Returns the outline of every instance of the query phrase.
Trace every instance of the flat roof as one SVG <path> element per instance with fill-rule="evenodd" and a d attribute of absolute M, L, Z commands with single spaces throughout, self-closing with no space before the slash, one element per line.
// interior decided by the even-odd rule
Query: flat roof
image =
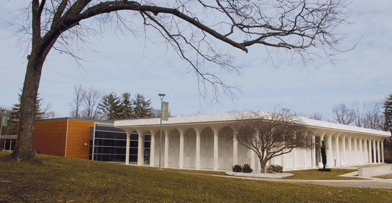
<path fill-rule="evenodd" d="M 181 115 L 174 117 L 169 117 L 169 121 L 162 121 L 162 126 L 185 125 L 197 125 L 223 123 L 229 123 L 233 121 L 237 120 L 236 113 L 228 113 L 224 114 L 204 115 L 185 116 Z M 313 127 L 317 129 L 334 130 L 345 131 L 345 132 L 366 134 L 370 134 L 385 137 L 390 137 L 392 133 L 384 131 L 365 128 L 340 124 L 317 120 L 307 118 L 303 117 L 299 117 L 303 122 L 309 126 Z M 114 120 L 114 126 L 121 129 L 138 128 L 159 127 L 160 123 L 160 118 L 142 118 L 140 119 L 118 120 Z M 270 113 L 262 112 L 260 110 L 259 114 L 267 115 Z"/>

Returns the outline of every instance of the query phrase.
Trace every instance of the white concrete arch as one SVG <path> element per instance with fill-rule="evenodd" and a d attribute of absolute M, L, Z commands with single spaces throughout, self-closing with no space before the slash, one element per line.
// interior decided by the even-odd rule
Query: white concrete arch
<path fill-rule="evenodd" d="M 154 154 L 150 153 L 150 157 L 153 156 L 154 156 L 153 160 L 155 161 L 152 163 L 154 166 L 159 166 L 159 162 L 161 161 L 161 167 L 164 167 L 165 158 L 164 160 L 165 154 L 165 140 L 166 134 L 164 130 L 162 130 L 162 137 L 161 137 L 159 129 L 155 129 L 151 131 L 154 131 L 155 133 L 155 145 L 151 145 L 151 147 L 155 146 Z M 160 160 L 159 154 L 161 151 L 161 158 Z"/>
<path fill-rule="evenodd" d="M 234 147 L 233 138 L 234 130 L 229 126 L 224 126 L 219 130 L 218 135 L 218 170 L 229 170 L 234 166 L 233 153 L 233 145 Z"/>
<path fill-rule="evenodd" d="M 167 167 L 170 167 L 179 168 L 180 164 L 180 158 L 179 160 L 180 154 L 180 141 L 181 137 L 180 136 L 180 131 L 176 128 L 174 128 L 170 130 L 168 134 L 168 146 L 165 145 L 165 150 L 167 146 L 167 150 L 168 156 L 167 160 L 168 162 Z"/>
<path fill-rule="evenodd" d="M 188 129 L 187 127 L 184 133 L 184 168 L 196 168 L 196 132 L 194 128 L 190 127 Z"/>

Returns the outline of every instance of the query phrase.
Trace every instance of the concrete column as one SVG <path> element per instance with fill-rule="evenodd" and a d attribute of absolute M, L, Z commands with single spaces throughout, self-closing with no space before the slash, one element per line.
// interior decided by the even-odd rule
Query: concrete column
<path fill-rule="evenodd" d="M 368 151 L 367 149 L 368 157 L 368 163 L 372 163 L 372 149 L 371 142 L 373 142 L 369 139 L 367 139 L 367 143 Z"/>
<path fill-rule="evenodd" d="M 234 133 L 233 138 L 233 166 L 237 164 L 238 164 L 238 141 L 236 137 L 238 132 L 238 130 L 236 129 L 234 129 L 233 132 Z"/>
<path fill-rule="evenodd" d="M 129 130 L 130 131 L 126 131 L 126 156 L 125 165 L 129 165 L 129 155 L 130 141 L 130 137 L 131 131 Z"/>
<path fill-rule="evenodd" d="M 335 152 L 336 156 L 336 167 L 339 167 L 340 165 L 340 157 L 339 142 L 339 135 L 336 135 L 335 142 L 335 148 L 336 154 Z"/>
<path fill-rule="evenodd" d="M 327 135 L 326 137 L 327 143 L 327 162 L 326 167 L 330 168 L 333 167 L 333 161 L 332 146 L 332 133 L 331 135 Z"/>
<path fill-rule="evenodd" d="M 164 130 L 165 136 L 165 142 L 164 144 L 165 146 L 164 149 L 165 147 L 164 151 L 165 149 L 164 154 L 164 166 L 165 168 L 169 167 L 169 138 L 170 140 L 169 134 L 169 130 Z"/>
<path fill-rule="evenodd" d="M 196 133 L 196 170 L 199 170 L 200 168 L 200 142 L 201 144 L 200 139 L 201 129 L 197 128 L 195 129 Z"/>
<path fill-rule="evenodd" d="M 350 166 L 353 165 L 352 154 L 352 138 L 351 135 L 348 139 L 348 145 L 349 149 L 348 154 L 348 158 L 347 160 Z"/>
<path fill-rule="evenodd" d="M 144 131 L 138 130 L 137 129 L 138 137 L 138 152 L 137 165 L 140 166 L 144 165 L 144 144 L 145 138 Z"/>
<path fill-rule="evenodd" d="M 360 137 L 359 140 L 359 161 L 360 165 L 363 165 L 364 161 L 364 158 L 362 146 L 362 137 Z"/>
<path fill-rule="evenodd" d="M 381 148 L 382 154 L 381 159 L 381 163 L 384 163 L 384 156 L 385 158 L 384 151 L 384 142 L 383 144 L 384 140 L 382 140 L 381 143 Z"/>
<path fill-rule="evenodd" d="M 155 162 L 155 141 L 156 139 L 155 134 L 155 130 L 150 130 L 151 135 L 150 148 L 150 161 L 149 159 L 150 166 L 154 166 Z"/>
<path fill-rule="evenodd" d="M 346 149 L 346 144 L 345 142 L 346 136 L 345 134 L 342 138 L 342 150 L 343 154 L 342 152 L 343 160 L 343 164 L 341 165 L 347 165 Z"/>
<path fill-rule="evenodd" d="M 365 136 L 364 141 L 364 151 L 365 155 L 364 153 L 365 159 L 365 164 L 369 163 L 368 146 L 367 139 Z"/>
<path fill-rule="evenodd" d="M 179 168 L 182 169 L 183 169 L 184 157 L 184 136 L 185 130 L 183 129 L 178 129 L 178 130 L 180 134 L 180 147 L 179 151 L 180 149 L 179 156 Z"/>
<path fill-rule="evenodd" d="M 218 166 L 219 162 L 218 157 L 219 153 L 218 149 L 219 150 L 218 138 L 219 128 L 212 128 L 214 135 L 214 165 L 213 170 L 216 171 L 218 170 Z"/>
<path fill-rule="evenodd" d="M 306 167 L 307 163 L 306 165 L 307 161 L 307 154 L 308 150 L 306 149 L 301 149 L 302 152 L 304 156 L 304 169 L 308 168 Z"/>
<path fill-rule="evenodd" d="M 373 159 L 374 159 L 373 163 L 377 163 L 376 158 L 377 160 L 376 155 L 376 147 L 375 140 L 372 140 L 373 144 Z"/>
<path fill-rule="evenodd" d="M 377 144 L 378 158 L 378 163 L 381 163 L 381 155 L 380 144 L 380 140 L 377 140 Z"/>
<path fill-rule="evenodd" d="M 315 168 L 316 166 L 316 162 L 315 158 L 316 160 L 315 154 L 315 137 L 316 136 L 312 135 L 312 144 L 314 147 L 312 147 L 311 152 L 311 168 Z M 283 160 L 283 155 L 281 156 L 282 158 Z M 282 165 L 283 167 L 283 164 Z"/>
<path fill-rule="evenodd" d="M 354 162 L 356 166 L 358 163 L 358 150 L 357 141 L 357 137 L 355 137 L 354 140 Z"/>

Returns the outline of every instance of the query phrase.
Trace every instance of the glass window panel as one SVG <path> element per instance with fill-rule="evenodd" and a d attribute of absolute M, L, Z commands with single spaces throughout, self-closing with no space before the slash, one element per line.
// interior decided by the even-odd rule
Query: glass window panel
<path fill-rule="evenodd" d="M 5 142 L 5 150 L 10 150 L 10 139 L 6 139 Z"/>
<path fill-rule="evenodd" d="M 16 146 L 16 139 L 12 139 L 11 142 L 11 150 L 14 150 Z"/>

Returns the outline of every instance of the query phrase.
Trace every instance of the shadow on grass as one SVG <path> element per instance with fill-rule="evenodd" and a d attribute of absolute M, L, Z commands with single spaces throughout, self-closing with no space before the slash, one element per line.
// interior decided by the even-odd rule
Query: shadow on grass
<path fill-rule="evenodd" d="M 307 170 L 289 171 L 287 172 L 295 175 L 291 176 L 284 179 L 293 179 L 312 180 L 355 180 L 359 178 L 353 177 L 343 177 L 339 176 L 342 175 L 353 172 L 357 171 L 358 170 L 344 169 L 331 169 L 331 171 L 330 172 L 320 171 L 317 169 L 311 169 Z"/>

